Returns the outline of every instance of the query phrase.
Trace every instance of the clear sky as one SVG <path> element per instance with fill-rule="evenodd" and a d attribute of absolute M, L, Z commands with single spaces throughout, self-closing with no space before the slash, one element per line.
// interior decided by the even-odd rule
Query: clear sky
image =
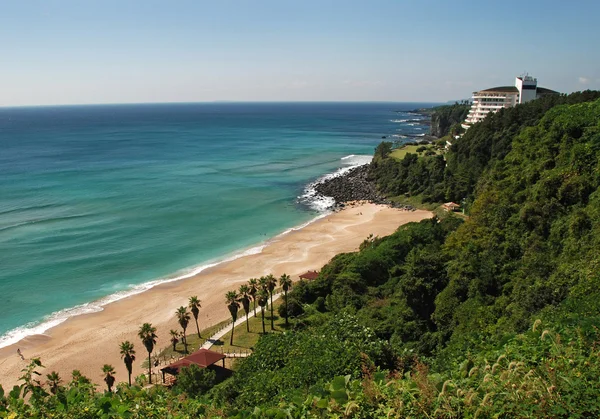
<path fill-rule="evenodd" d="M 143 102 L 246 101 L 445 101 L 470 97 L 473 90 L 514 83 L 514 76 L 527 72 L 538 78 L 539 85 L 564 92 L 600 88 L 600 0 L 502 0 L 498 1 L 384 0 L 237 0 L 160 0 L 0 0 L 0 106 L 62 104 Z"/>

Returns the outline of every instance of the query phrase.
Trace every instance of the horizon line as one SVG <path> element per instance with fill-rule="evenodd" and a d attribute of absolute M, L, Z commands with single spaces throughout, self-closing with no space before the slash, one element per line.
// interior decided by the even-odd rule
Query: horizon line
<path fill-rule="evenodd" d="M 290 104 L 299 103 L 323 103 L 340 104 L 345 103 L 349 104 L 354 103 L 391 103 L 389 104 L 402 103 L 431 104 L 441 104 L 452 103 L 455 101 L 401 101 L 379 100 L 349 100 L 345 101 L 341 100 L 260 100 L 214 100 L 212 101 L 187 101 L 179 102 L 175 101 L 159 102 L 110 102 L 88 103 L 51 104 L 4 105 L 0 105 L 0 109 L 21 108 L 59 107 L 107 106 L 149 105 L 179 105 L 202 104 L 276 104 L 288 103 Z"/>

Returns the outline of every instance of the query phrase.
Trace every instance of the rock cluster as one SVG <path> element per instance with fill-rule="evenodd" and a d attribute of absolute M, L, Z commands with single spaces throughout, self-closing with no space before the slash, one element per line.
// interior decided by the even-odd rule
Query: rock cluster
<path fill-rule="evenodd" d="M 367 201 L 372 203 L 389 205 L 393 207 L 409 210 L 414 210 L 413 206 L 397 204 L 389 200 L 377 192 L 375 183 L 368 179 L 369 165 L 368 164 L 356 167 L 339 176 L 325 180 L 315 185 L 315 189 L 318 195 L 332 197 L 335 201 L 335 209 L 344 208 L 346 204 L 357 201 Z"/>

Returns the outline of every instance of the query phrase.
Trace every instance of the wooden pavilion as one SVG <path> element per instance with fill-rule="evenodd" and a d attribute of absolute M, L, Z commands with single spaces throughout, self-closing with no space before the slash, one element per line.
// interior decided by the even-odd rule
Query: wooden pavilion
<path fill-rule="evenodd" d="M 192 365 L 196 365 L 201 368 L 209 368 L 216 371 L 217 377 L 221 377 L 229 375 L 228 370 L 225 369 L 225 361 L 226 355 L 206 349 L 201 349 L 161 369 L 163 381 L 163 383 L 166 383 L 166 373 L 174 377 L 170 379 L 168 384 L 172 384 L 175 378 L 178 374 L 181 368 L 188 367 Z M 215 365 L 218 361 L 222 361 L 222 366 Z"/>

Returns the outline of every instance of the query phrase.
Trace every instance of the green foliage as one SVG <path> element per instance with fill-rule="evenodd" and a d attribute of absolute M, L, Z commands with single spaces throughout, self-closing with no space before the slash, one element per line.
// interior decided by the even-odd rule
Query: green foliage
<path fill-rule="evenodd" d="M 442 137 L 454 132 L 459 124 L 464 121 L 471 107 L 469 103 L 456 103 L 451 105 L 436 107 L 431 116 L 431 135 Z"/>
<path fill-rule="evenodd" d="M 190 365 L 189 367 L 185 367 L 180 370 L 177 378 L 177 382 L 174 391 L 184 393 L 191 397 L 197 397 L 205 393 L 215 385 L 216 381 L 216 372 L 207 368 L 201 368 L 196 365 Z"/>
<path fill-rule="evenodd" d="M 596 91 L 543 99 L 497 113 L 470 129 L 447 155 L 447 165 L 436 156 L 417 158 L 408 156 L 396 165 L 389 156 L 392 144 L 382 143 L 376 151 L 372 170 L 382 188 L 456 197 L 469 196 L 471 215 L 465 222 L 454 216 L 404 225 L 387 238 L 367 237 L 357 252 L 338 255 L 322 268 L 317 280 L 297 282 L 289 292 L 288 310 L 299 308 L 294 330 L 279 334 L 263 334 L 250 357 L 240 362 L 235 375 L 202 395 L 214 382 L 207 371 L 194 368 L 183 371 L 176 391 L 119 386 L 114 393 L 97 393 L 89 380 L 74 371 L 72 381 L 61 388 L 58 375 L 48 374 L 50 393 L 39 382 L 41 362 L 36 358 L 23 370 L 22 383 L 7 394 L 0 387 L 0 417 L 113 418 L 181 418 L 185 417 L 290 418 L 350 417 L 475 418 L 490 417 L 583 418 L 600 416 L 598 394 L 600 379 L 600 294 L 599 290 L 600 244 L 600 100 Z M 269 283 L 264 277 L 247 291 L 264 311 L 269 299 Z M 156 341 L 155 328 L 146 323 L 138 333 L 150 354 Z M 234 320 L 237 316 L 237 296 L 232 292 L 227 302 Z M 438 162 L 442 172 L 433 170 Z"/>
<path fill-rule="evenodd" d="M 590 102 L 600 97 L 600 92 L 586 91 L 565 95 L 552 95 L 512 108 L 505 109 L 489 115 L 485 120 L 473 126 L 460 138 L 452 141 L 452 147 L 444 157 L 432 155 L 418 158 L 416 154 L 409 154 L 400 161 L 387 157 L 386 151 L 392 144 L 384 143 L 378 147 L 370 169 L 370 175 L 376 182 L 381 191 L 389 196 L 410 195 L 422 195 L 423 202 L 438 202 L 450 200 L 460 202 L 464 199 L 469 200 L 473 198 L 476 186 L 483 174 L 506 156 L 510 152 L 514 137 L 526 129 L 537 124 L 549 110 L 560 105 Z"/>
<path fill-rule="evenodd" d="M 263 335 L 254 349 L 254 353 L 241 364 L 232 379 L 216 387 L 211 394 L 218 401 L 241 408 L 249 406 L 266 405 L 273 405 L 281 400 L 290 400 L 299 394 L 304 394 L 308 389 L 325 381 L 336 375 L 349 375 L 359 377 L 366 359 L 379 357 L 387 343 L 378 339 L 370 329 L 359 324 L 356 318 L 346 313 L 342 313 L 331 319 L 322 326 L 292 333 L 272 334 Z"/>
<path fill-rule="evenodd" d="M 434 320 L 445 336 L 453 336 L 453 343 L 458 349 L 471 341 L 479 341 L 485 336 L 499 336 L 506 332 L 523 330 L 529 322 L 532 314 L 547 306 L 557 306 L 583 284 L 593 284 L 598 278 L 596 272 L 589 268 L 600 263 L 597 253 L 600 237 L 594 233 L 600 226 L 598 187 L 600 183 L 597 169 L 600 165 L 600 134 L 599 125 L 600 105 L 599 101 L 553 108 L 537 125 L 522 132 L 512 143 L 512 150 L 490 170 L 485 181 L 480 183 L 478 196 L 474 203 L 469 220 L 446 240 L 445 251 L 449 260 L 447 271 L 449 279 L 448 286 L 437 296 Z"/>

